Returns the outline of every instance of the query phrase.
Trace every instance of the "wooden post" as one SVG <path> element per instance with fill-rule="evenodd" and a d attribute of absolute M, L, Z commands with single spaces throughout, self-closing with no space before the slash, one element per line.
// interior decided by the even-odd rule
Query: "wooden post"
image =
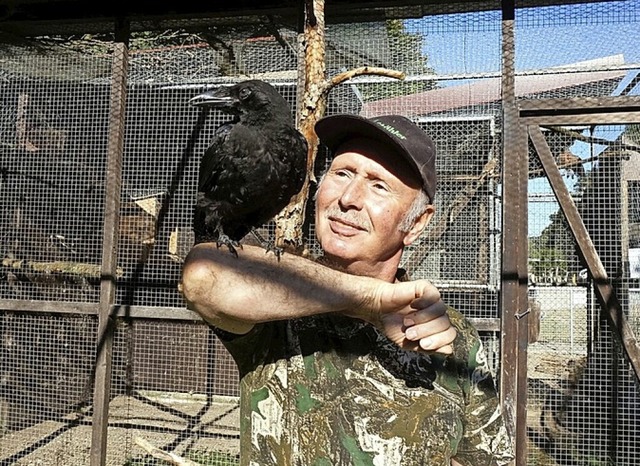
<path fill-rule="evenodd" d="M 503 130 L 502 254 L 500 311 L 502 327 L 501 338 L 500 394 L 506 421 L 514 442 L 516 466 L 525 465 L 527 461 L 526 409 L 527 355 L 528 334 L 526 324 L 528 317 L 527 281 L 528 231 L 527 204 L 528 158 L 526 133 L 520 123 L 515 93 L 515 4 L 513 0 L 505 0 L 501 3 L 503 8 L 502 29 L 502 49 L 503 67 L 502 76 Z"/>
<path fill-rule="evenodd" d="M 326 107 L 326 101 L 320 94 L 319 88 L 325 81 L 326 70 L 325 66 L 324 7 L 324 0 L 305 0 L 305 16 L 302 48 L 304 52 L 304 91 L 297 94 L 303 96 L 298 105 L 298 128 L 308 141 L 307 173 L 302 190 L 295 196 L 287 207 L 278 215 L 276 223 L 276 242 L 278 246 L 288 248 L 301 253 L 303 246 L 302 227 L 305 217 L 306 202 L 308 198 L 310 183 L 313 179 L 313 169 L 318 146 L 318 139 L 314 129 L 315 123 L 324 115 Z"/>
<path fill-rule="evenodd" d="M 115 319 L 110 313 L 115 299 L 117 268 L 117 256 L 123 157 L 125 107 L 127 86 L 128 54 L 126 44 L 116 43 L 114 47 L 112 73 L 107 156 L 107 167 L 105 183 L 105 212 L 103 234 L 103 247 L 101 271 L 98 336 L 94 386 L 92 440 L 90 452 L 90 466 L 104 466 L 106 459 L 107 432 L 111 378 L 112 348 L 115 325 Z"/>

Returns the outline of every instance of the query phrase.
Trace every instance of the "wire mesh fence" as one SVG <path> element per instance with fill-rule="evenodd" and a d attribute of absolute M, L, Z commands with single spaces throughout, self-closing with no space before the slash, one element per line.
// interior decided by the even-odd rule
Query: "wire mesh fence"
<path fill-rule="evenodd" d="M 590 275 L 578 256 L 578 246 L 569 231 L 566 218 L 556 203 L 545 180 L 536 181 L 535 211 L 549 213 L 530 225 L 530 229 L 540 233 L 529 237 L 530 276 L 530 303 L 540 314 L 539 335 L 529 349 L 529 423 L 537 432 L 532 445 L 542 449 L 557 462 L 567 461 L 601 464 L 632 464 L 637 461 L 637 440 L 630 440 L 636 436 L 638 384 L 615 331 L 600 316 Z M 553 152 L 558 155 L 558 166 L 564 165 L 565 183 L 573 194 L 573 199 L 605 268 L 614 285 L 624 313 L 631 323 L 635 321 L 635 281 L 630 272 L 635 229 L 633 220 L 634 190 L 627 187 L 637 176 L 638 155 L 634 138 L 635 126 L 600 125 L 596 127 L 556 127 L 545 136 Z"/>
<path fill-rule="evenodd" d="M 116 321 L 113 344 L 106 453 L 106 464 L 154 464 L 136 442 L 136 437 L 205 464 L 237 464 L 239 420 L 236 366 L 210 329 L 185 309 L 178 287 L 181 262 L 193 243 L 191 221 L 200 160 L 215 128 L 230 118 L 219 112 L 206 113 L 188 104 L 190 98 L 205 89 L 253 78 L 272 82 L 296 112 L 300 69 L 300 42 L 294 25 L 267 18 L 238 18 L 232 26 L 226 18 L 201 18 L 158 30 L 159 23 L 134 22 L 126 79 L 114 297 L 109 309 Z M 96 351 L 100 348 L 98 317 L 101 292 L 104 220 L 111 206 L 106 198 L 114 44 L 98 37 L 26 37 L 0 45 L 0 204 L 0 332 L 0 462 L 8 464 L 90 464 Z M 408 75 L 403 81 L 364 75 L 335 87 L 329 95 L 327 114 L 402 114 L 416 121 L 437 142 L 439 179 L 435 216 L 424 235 L 406 251 L 403 264 L 415 278 L 431 278 L 439 287 L 445 301 L 480 323 L 499 320 L 504 203 L 503 165 L 510 148 L 503 145 L 501 22 L 500 2 L 481 2 L 477 12 L 461 12 L 426 4 L 418 15 L 398 6 L 385 9 L 378 21 L 328 23 L 326 65 L 329 77 L 364 64 L 400 70 Z M 530 333 L 527 420 L 530 464 L 638 464 L 638 381 L 613 330 L 601 317 L 592 284 L 533 147 L 529 147 L 529 225 Z M 518 101 L 635 96 L 640 57 L 634 44 L 640 13 L 632 1 L 520 9 L 516 16 L 516 98 Z M 634 330 L 639 331 L 640 178 L 635 125 L 586 125 L 576 121 L 542 128 L 546 139 Z M 481 333 L 496 375 L 500 376 L 500 338 L 496 324 Z M 310 208 L 306 237 L 312 254 L 318 254 Z M 318 176 L 329 161 L 322 151 L 315 167 Z M 263 232 L 273 239 L 275 225 L 268 223 Z"/>

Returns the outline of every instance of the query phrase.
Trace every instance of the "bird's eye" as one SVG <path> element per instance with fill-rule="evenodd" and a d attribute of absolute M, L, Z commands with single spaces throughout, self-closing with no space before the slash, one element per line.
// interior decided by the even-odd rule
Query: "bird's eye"
<path fill-rule="evenodd" d="M 250 96 L 252 92 L 250 88 L 246 87 L 248 88 L 243 88 L 240 90 L 239 97 L 241 100 L 245 100 L 246 99 Z"/>

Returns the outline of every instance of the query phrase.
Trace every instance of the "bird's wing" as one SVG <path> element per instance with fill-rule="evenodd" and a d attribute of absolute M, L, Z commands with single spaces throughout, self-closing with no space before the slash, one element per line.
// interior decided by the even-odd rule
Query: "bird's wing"
<path fill-rule="evenodd" d="M 258 201 L 265 188 L 262 177 L 266 169 L 269 151 L 273 144 L 273 135 L 263 134 L 259 129 L 241 124 L 236 124 L 226 128 L 222 128 L 216 132 L 216 136 L 201 162 L 199 191 L 204 192 L 209 199 L 230 204 L 240 211 L 252 207 L 252 203 Z"/>
<path fill-rule="evenodd" d="M 258 226 L 268 221 L 281 211 L 302 188 L 306 174 L 307 144 L 306 139 L 291 126 L 279 128 L 275 131 L 269 132 L 269 137 L 264 139 L 268 144 L 263 147 L 258 156 L 253 158 L 251 168 L 243 196 L 246 207 L 245 215 L 251 225 Z"/>
<path fill-rule="evenodd" d="M 234 123 L 228 123 L 218 127 L 215 132 L 212 142 L 202 158 L 199 171 L 199 176 L 198 191 L 203 192 L 209 192 L 217 183 L 217 178 L 226 152 L 225 146 L 230 134 L 234 127 Z"/>
<path fill-rule="evenodd" d="M 301 189 L 305 180 L 307 163 L 308 144 L 306 138 L 294 128 L 291 127 L 282 133 L 282 145 L 288 149 L 281 156 L 282 162 L 286 167 L 287 174 L 282 181 L 282 187 L 277 203 L 280 207 L 279 211 L 290 201 L 291 197 L 298 193 Z"/>
<path fill-rule="evenodd" d="M 215 227 L 214 223 L 222 227 L 225 233 L 233 239 L 239 239 L 253 227 L 258 227 L 272 218 L 289 203 L 292 196 L 300 191 L 305 177 L 307 153 L 307 140 L 296 130 L 290 121 L 290 116 L 279 118 L 263 118 L 258 125 L 242 120 L 219 127 L 201 162 L 199 180 L 199 199 L 194 223 L 203 223 L 203 234 Z"/>

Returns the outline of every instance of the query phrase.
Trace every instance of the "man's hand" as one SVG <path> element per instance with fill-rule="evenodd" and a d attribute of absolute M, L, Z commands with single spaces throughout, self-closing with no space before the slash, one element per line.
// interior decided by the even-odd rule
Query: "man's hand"
<path fill-rule="evenodd" d="M 415 281 L 382 285 L 379 296 L 380 313 L 373 318 L 374 322 L 388 337 L 402 348 L 410 350 L 435 352 L 445 354 L 451 354 L 453 350 L 452 344 L 457 334 L 446 313 L 447 307 L 441 299 L 438 289 L 425 279 Z"/>

